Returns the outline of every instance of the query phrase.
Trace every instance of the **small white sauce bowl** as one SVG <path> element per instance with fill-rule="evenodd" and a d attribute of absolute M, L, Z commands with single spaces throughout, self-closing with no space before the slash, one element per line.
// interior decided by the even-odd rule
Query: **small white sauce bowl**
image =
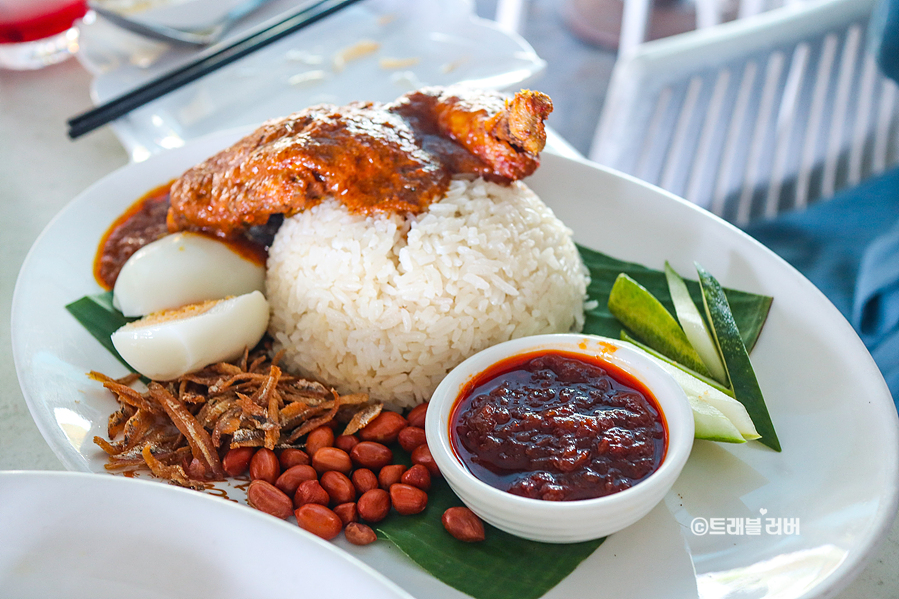
<path fill-rule="evenodd" d="M 425 427 L 428 444 L 436 464 L 452 489 L 469 508 L 485 521 L 504 531 L 527 539 L 550 543 L 574 543 L 600 538 L 621 530 L 639 520 L 656 506 L 670 489 L 681 471 L 691 451 L 694 435 L 693 415 L 686 396 L 674 379 L 644 354 L 613 339 L 579 334 L 558 334 L 527 337 L 502 343 L 482 351 L 466 360 L 449 373 L 433 394 L 428 408 Z M 496 488 L 475 477 L 464 465 L 453 450 L 450 434 L 450 419 L 454 405 L 469 383 L 497 363 L 511 357 L 546 350 L 555 350 L 608 362 L 640 381 L 653 395 L 661 409 L 668 435 L 667 449 L 660 467 L 648 477 L 631 488 L 600 498 L 570 501 L 547 501 L 514 495 Z"/>

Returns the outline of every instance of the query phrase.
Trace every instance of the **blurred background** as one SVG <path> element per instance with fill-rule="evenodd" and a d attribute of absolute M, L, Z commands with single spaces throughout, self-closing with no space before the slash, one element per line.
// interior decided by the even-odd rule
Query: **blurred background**
<path fill-rule="evenodd" d="M 557 131 L 582 154 L 587 155 L 599 117 L 617 54 L 617 48 L 611 48 L 589 43 L 576 36 L 566 22 L 564 10 L 566 2 L 559 0 L 533 0 L 527 3 L 527 11 L 522 21 L 520 33 L 534 48 L 537 54 L 547 62 L 547 69 L 533 85 L 553 98 L 555 109 L 549 123 Z M 475 0 L 475 6 L 478 16 L 493 20 L 497 14 L 498 0 Z"/>

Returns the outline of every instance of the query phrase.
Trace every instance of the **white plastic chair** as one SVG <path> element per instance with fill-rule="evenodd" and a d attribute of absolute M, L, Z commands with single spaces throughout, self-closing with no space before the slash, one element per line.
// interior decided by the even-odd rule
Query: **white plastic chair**
<path fill-rule="evenodd" d="M 895 84 L 880 74 L 872 56 L 865 51 L 867 23 L 876 0 L 823 0 L 795 3 L 748 18 L 640 45 L 618 57 L 589 158 L 663 187 L 741 226 L 756 218 L 772 216 L 784 210 L 803 207 L 899 162 L 899 125 Z"/>
<path fill-rule="evenodd" d="M 711 27 L 731 19 L 749 17 L 775 8 L 804 1 L 805 0 L 681 0 L 691 2 L 695 5 L 696 29 Z M 649 39 L 650 24 L 655 0 L 621 0 L 623 5 L 619 50 L 622 54 L 629 52 Z M 529 0 L 498 0 L 495 19 L 501 27 L 519 34 L 523 31 Z"/>

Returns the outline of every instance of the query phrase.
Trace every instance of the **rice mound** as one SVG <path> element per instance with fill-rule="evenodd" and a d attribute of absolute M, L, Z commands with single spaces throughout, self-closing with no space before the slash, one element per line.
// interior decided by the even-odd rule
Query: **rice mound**
<path fill-rule="evenodd" d="M 284 349 L 284 368 L 318 379 L 344 393 L 366 392 L 397 410 L 427 400 L 444 376 L 456 365 L 479 350 L 509 339 L 538 334 L 577 331 L 583 327 L 586 289 L 589 279 L 568 229 L 527 186 L 519 182 L 504 186 L 485 181 L 453 180 L 446 196 L 415 217 L 394 214 L 370 216 L 352 214 L 332 199 L 284 220 L 270 248 L 266 285 L 272 315 L 269 327 L 277 349 Z"/>

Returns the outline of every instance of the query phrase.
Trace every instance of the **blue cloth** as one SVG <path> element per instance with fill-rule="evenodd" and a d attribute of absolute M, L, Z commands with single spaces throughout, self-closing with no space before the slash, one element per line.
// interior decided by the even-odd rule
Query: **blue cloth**
<path fill-rule="evenodd" d="M 899 0 L 880 0 L 875 7 L 869 25 L 868 39 L 869 43 L 869 50 L 876 58 L 881 71 L 887 76 L 899 82 Z"/>
<path fill-rule="evenodd" d="M 785 214 L 771 221 L 755 224 L 747 228 L 748 233 L 780 255 L 810 279 L 850 321 L 878 365 L 899 409 L 899 169 L 889 172 L 839 194 L 829 201 L 820 202 L 805 211 Z M 899 82 L 899 0 L 879 0 L 872 15 L 869 27 L 870 50 L 884 74 Z"/>
<path fill-rule="evenodd" d="M 871 353 L 882 373 L 899 408 L 899 168 L 844 191 L 801 212 L 786 213 L 772 220 L 751 224 L 745 231 L 787 260 L 815 284 L 849 320 Z"/>

